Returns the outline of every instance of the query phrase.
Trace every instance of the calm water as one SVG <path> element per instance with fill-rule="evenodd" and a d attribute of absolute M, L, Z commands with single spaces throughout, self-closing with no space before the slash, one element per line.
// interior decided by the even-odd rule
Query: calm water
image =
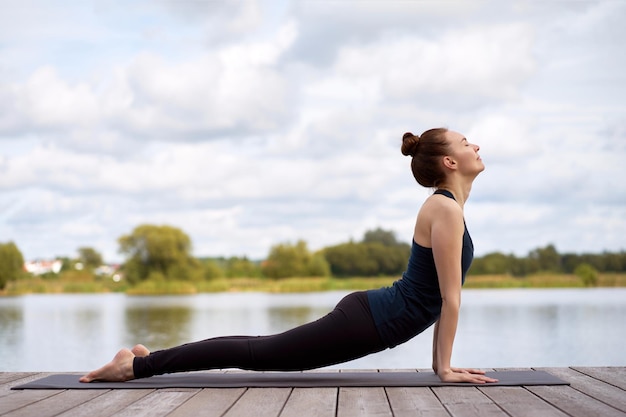
<path fill-rule="evenodd" d="M 313 320 L 327 313 L 346 293 L 342 291 L 304 294 L 229 293 L 158 297 L 133 297 L 117 294 L 77 295 L 33 295 L 11 298 L 0 298 L 0 371 L 81 371 L 95 368 L 108 361 L 120 347 L 142 342 L 152 350 L 215 336 L 238 334 L 271 334 Z M 453 361 L 455 366 L 496 367 L 626 365 L 626 289 L 568 289 L 564 290 L 465 290 Z M 344 368 L 429 368 L 431 363 L 432 329 L 394 349 L 338 366 Z"/>

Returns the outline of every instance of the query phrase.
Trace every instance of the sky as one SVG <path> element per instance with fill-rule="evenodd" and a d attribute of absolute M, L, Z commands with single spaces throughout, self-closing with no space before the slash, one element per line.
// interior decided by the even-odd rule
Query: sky
<path fill-rule="evenodd" d="M 399 152 L 403 132 L 421 133 L 432 127 L 449 127 L 478 145 L 487 169 L 476 179 L 464 214 L 479 257 L 492 251 L 525 256 L 532 250 L 552 243 L 560 253 L 592 253 L 626 251 L 626 25 L 626 2 L 617 0 L 579 1 L 275 0 L 99 0 L 0 0 L 0 242 L 14 241 L 27 260 L 77 255 L 78 247 L 94 247 L 109 263 L 123 260 L 116 240 L 140 224 L 175 225 L 190 236 L 195 256 L 242 256 L 263 260 L 273 245 L 304 240 L 311 251 L 363 237 L 364 232 L 380 227 L 395 232 L 398 240 L 410 243 L 417 210 L 433 190 L 420 187 L 411 175 L 410 160 Z"/>

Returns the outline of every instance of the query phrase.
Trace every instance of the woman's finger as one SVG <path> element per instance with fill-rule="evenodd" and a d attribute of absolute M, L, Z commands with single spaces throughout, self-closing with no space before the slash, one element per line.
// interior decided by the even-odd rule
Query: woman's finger
<path fill-rule="evenodd" d="M 463 373 L 477 374 L 484 375 L 485 373 L 486 372 L 478 369 L 464 368 L 450 368 L 454 371 L 452 372 Z"/>
<path fill-rule="evenodd" d="M 485 376 L 477 376 L 479 377 L 474 377 L 486 383 L 493 383 L 498 382 L 498 379 L 492 378 Z"/>

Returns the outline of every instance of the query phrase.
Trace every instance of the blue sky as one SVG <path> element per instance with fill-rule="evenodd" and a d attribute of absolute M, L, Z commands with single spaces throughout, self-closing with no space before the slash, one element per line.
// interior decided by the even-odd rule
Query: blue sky
<path fill-rule="evenodd" d="M 195 255 L 265 257 L 272 245 L 304 239 L 312 250 L 362 237 L 364 231 L 378 227 L 393 230 L 399 239 L 410 243 L 415 214 L 430 191 L 417 186 L 399 149 L 402 134 L 442 126 L 461 132 L 478 145 L 488 169 L 476 180 L 465 215 L 479 255 L 495 251 L 523 255 L 538 247 L 553 243 L 560 252 L 596 252 L 626 250 L 626 80 L 624 60 L 626 3 L 621 1 L 368 1 L 346 0 L 324 1 L 79 1 L 3 0 L 0 18 L 0 242 L 14 241 L 27 259 L 74 256 L 78 247 L 91 245 L 111 261 L 120 261 L 116 239 L 142 223 L 177 225 L 192 237 Z"/>

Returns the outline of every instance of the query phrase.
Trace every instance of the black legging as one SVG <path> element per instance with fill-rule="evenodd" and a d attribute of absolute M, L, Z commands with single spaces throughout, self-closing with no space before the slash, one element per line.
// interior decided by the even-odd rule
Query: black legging
<path fill-rule="evenodd" d="M 214 338 L 154 352 L 146 357 L 135 357 L 133 364 L 135 378 L 141 378 L 167 373 L 199 370 L 233 368 L 261 371 L 296 371 L 317 368 L 344 362 L 386 349 L 379 335 L 373 320 L 366 293 L 362 291 L 350 294 L 343 298 L 329 314 L 313 322 L 299 326 L 283 333 L 267 336 L 235 336 Z"/>

